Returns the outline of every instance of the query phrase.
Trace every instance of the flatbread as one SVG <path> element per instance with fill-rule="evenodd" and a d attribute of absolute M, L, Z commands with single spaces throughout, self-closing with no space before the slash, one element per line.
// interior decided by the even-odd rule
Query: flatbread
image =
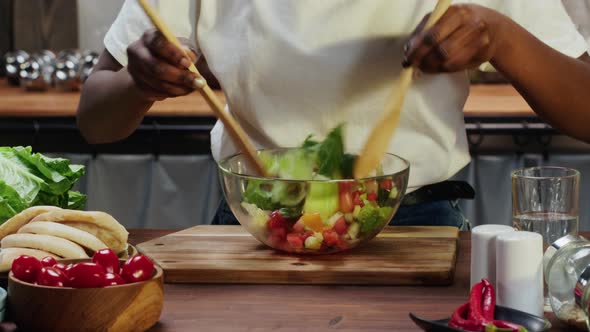
<path fill-rule="evenodd" d="M 0 226 L 0 239 L 1 239 L 8 235 L 16 233 L 22 226 L 30 222 L 32 219 L 41 214 L 53 211 L 58 211 L 62 208 L 51 206 L 33 206 L 22 211 L 11 218 L 1 225 Z"/>
<path fill-rule="evenodd" d="M 21 228 L 17 233 L 23 233 L 40 234 L 51 235 L 69 240 L 93 251 L 97 251 L 109 247 L 95 236 L 89 233 L 73 227 L 63 224 L 52 222 L 30 222 Z"/>
<path fill-rule="evenodd" d="M 22 233 L 20 234 L 12 234 L 7 236 L 3 239 L 0 242 L 2 249 L 7 248 L 26 248 L 43 250 L 67 259 L 88 258 L 89 257 L 81 246 L 71 241 L 50 235 L 32 234 L 26 234 Z"/>
<path fill-rule="evenodd" d="M 62 209 L 57 211 L 53 211 L 41 214 L 35 217 L 31 222 L 43 221 L 55 222 L 67 225 L 89 233 L 95 236 L 116 252 L 119 253 L 127 249 L 128 234 L 127 230 L 115 219 L 110 215 L 106 213 L 97 211 L 83 211 Z"/>
<path fill-rule="evenodd" d="M 52 257 L 55 259 L 60 259 L 61 257 L 55 255 L 45 251 L 35 249 L 25 248 L 6 248 L 0 250 L 0 272 L 5 272 L 11 270 L 12 263 L 15 259 L 22 255 L 32 256 L 40 260 L 48 256 Z"/>

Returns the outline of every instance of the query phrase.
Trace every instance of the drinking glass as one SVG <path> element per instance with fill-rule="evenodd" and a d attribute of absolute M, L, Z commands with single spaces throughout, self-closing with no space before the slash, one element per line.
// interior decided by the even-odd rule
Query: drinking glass
<path fill-rule="evenodd" d="M 513 226 L 518 230 L 534 232 L 541 234 L 544 242 L 543 251 L 557 240 L 567 235 L 578 236 L 579 220 L 579 192 L 580 174 L 577 170 L 560 167 L 534 167 L 513 171 L 512 176 L 512 194 Z M 545 283 L 545 298 L 544 305 L 546 313 L 551 311 L 550 301 L 547 295 L 547 288 Z"/>
<path fill-rule="evenodd" d="M 560 238 L 567 235 L 578 235 L 579 219 L 579 192 L 580 174 L 577 170 L 560 167 L 536 167 L 517 170 L 512 173 L 512 202 L 514 227 L 519 230 L 535 232 L 542 235 L 545 248 Z"/>

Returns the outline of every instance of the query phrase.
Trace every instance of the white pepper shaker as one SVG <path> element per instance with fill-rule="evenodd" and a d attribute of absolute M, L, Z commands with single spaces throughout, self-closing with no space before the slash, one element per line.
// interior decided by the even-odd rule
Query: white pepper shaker
<path fill-rule="evenodd" d="M 471 288 L 476 284 L 481 282 L 482 278 L 486 278 L 496 287 L 496 248 L 495 239 L 500 234 L 516 231 L 512 227 L 504 225 L 482 225 L 473 228 L 471 235 Z"/>
<path fill-rule="evenodd" d="M 543 238 L 539 233 L 519 231 L 497 235 L 496 241 L 496 282 L 497 304 L 542 317 L 544 313 L 543 276 Z"/>

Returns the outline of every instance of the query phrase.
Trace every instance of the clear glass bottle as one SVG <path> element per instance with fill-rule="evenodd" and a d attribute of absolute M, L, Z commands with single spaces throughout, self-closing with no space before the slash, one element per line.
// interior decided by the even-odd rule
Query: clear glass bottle
<path fill-rule="evenodd" d="M 547 249 L 544 258 L 544 275 L 551 307 L 553 311 L 559 319 L 573 325 L 579 326 L 580 322 L 588 324 L 588 317 L 578 302 L 583 302 L 583 292 L 585 289 L 586 283 L 579 281 L 586 277 L 586 274 L 590 279 L 590 242 L 583 238 L 578 236 L 567 236 L 558 240 Z M 577 287 L 581 288 L 579 301 L 575 295 Z"/>

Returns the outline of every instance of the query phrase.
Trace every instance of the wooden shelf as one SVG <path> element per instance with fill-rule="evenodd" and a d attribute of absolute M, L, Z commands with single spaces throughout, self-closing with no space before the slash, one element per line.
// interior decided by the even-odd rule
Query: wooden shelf
<path fill-rule="evenodd" d="M 4 80 L 0 80 L 0 116 L 9 117 L 42 117 L 75 116 L 79 98 L 79 93 L 73 92 L 59 92 L 52 90 L 45 92 L 25 92 L 21 88 L 9 86 Z M 464 109 L 466 117 L 487 117 L 491 116 L 508 117 L 524 117 L 535 116 L 529 106 L 513 87 L 506 85 L 476 85 L 471 87 L 471 92 Z M 204 117 L 213 115 L 204 99 L 197 92 L 187 96 L 157 102 L 148 114 L 152 116 L 181 116 Z M 218 92 L 219 97 L 224 100 L 223 92 Z"/>

